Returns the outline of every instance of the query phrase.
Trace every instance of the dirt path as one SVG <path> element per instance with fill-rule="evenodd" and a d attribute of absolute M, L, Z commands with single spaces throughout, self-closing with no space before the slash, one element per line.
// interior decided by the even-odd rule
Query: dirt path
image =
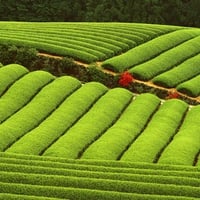
<path fill-rule="evenodd" d="M 143 81 L 136 79 L 134 79 L 134 82 L 143 84 L 144 85 L 157 89 L 163 90 L 169 92 L 167 93 L 175 91 L 175 88 L 167 88 L 160 86 L 154 84 L 153 82 L 149 81 Z M 52 58 L 56 59 L 60 59 L 64 58 L 62 56 L 58 56 L 45 53 L 38 53 L 38 55 Z M 181 97 L 182 96 L 193 101 L 197 101 L 195 102 L 200 103 L 200 97 L 198 97 L 194 98 L 186 95 L 182 93 L 178 92 L 178 95 L 179 93 Z M 118 74 L 114 72 L 106 69 L 102 69 L 103 72 L 106 73 L 110 74 L 114 76 Z M 76 64 L 81 65 L 88 68 L 89 64 L 84 63 L 80 61 L 74 61 Z M 102 62 L 96 62 L 96 65 L 100 67 L 101 67 Z"/>

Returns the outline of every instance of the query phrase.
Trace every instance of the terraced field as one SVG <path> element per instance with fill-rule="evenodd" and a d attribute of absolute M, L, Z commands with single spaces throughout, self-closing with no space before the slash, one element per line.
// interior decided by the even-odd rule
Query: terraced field
<path fill-rule="evenodd" d="M 113 199 L 120 200 L 196 200 L 200 198 L 200 105 L 192 106 L 179 99 L 163 100 L 150 93 L 136 94 L 124 88 L 116 88 L 110 89 L 98 82 L 81 83 L 78 79 L 68 76 L 57 77 L 45 71 L 30 71 L 21 65 L 11 64 L 0 68 L 0 199 L 4 200 L 9 199 L 36 199 L 109 200 Z M 140 80 L 150 81 L 168 88 L 175 88 L 182 92 L 195 97 L 199 96 L 200 59 L 199 52 L 200 48 L 199 44 L 200 30 L 191 28 L 142 24 L 96 23 L 33 23 L 0 22 L 0 44 L 11 44 L 36 47 L 39 51 L 63 56 L 67 55 L 86 63 L 103 61 L 101 66 L 119 73 L 127 70 Z"/>
<path fill-rule="evenodd" d="M 185 166 L 159 165 L 143 163 L 115 162 L 107 161 L 79 160 L 69 160 L 58 158 L 33 156 L 5 153 L 0 153 L 0 170 L 1 175 L 0 186 L 0 199 L 79 199 L 84 200 L 89 199 L 109 200 L 113 199 L 120 200 L 136 200 L 195 200 L 199 199 L 200 193 L 199 184 L 200 186 L 200 168 Z"/>
<path fill-rule="evenodd" d="M 0 44 L 12 44 L 20 46 L 29 46 L 37 48 L 39 51 L 62 56 L 68 56 L 88 64 L 101 61 L 101 66 L 106 69 L 119 73 L 123 72 L 127 70 L 132 73 L 135 79 L 152 82 L 156 85 L 162 86 L 168 88 L 175 88 L 180 92 L 193 97 L 200 97 L 200 89 L 199 85 L 200 77 L 200 29 L 196 28 L 190 28 L 173 26 L 145 24 L 125 23 L 35 23 L 13 22 L 0 22 Z"/>
<path fill-rule="evenodd" d="M 47 72 L 41 71 L 28 72 L 20 65 L 12 64 L 0 68 L 0 72 L 2 84 L 0 102 L 1 111 L 0 116 L 0 151 L 4 152 L 37 155 L 62 157 L 70 159 L 78 159 L 119 160 L 125 161 L 190 165 L 196 165 L 199 154 L 200 140 L 199 132 L 200 112 L 200 106 L 189 107 L 187 103 L 177 99 L 168 100 L 164 102 L 154 95 L 147 93 L 137 96 L 123 88 L 119 88 L 109 89 L 100 83 L 94 82 L 90 82 L 83 85 L 76 79 L 69 76 L 63 76 L 58 79 Z M 13 80 L 9 79 L 13 76 Z"/>

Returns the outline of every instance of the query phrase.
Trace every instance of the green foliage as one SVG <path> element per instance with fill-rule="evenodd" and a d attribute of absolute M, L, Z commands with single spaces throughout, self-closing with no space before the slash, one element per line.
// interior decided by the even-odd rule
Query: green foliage
<path fill-rule="evenodd" d="M 122 72 L 134 66 L 149 60 L 166 51 L 169 50 L 175 46 L 179 45 L 184 42 L 193 38 L 199 35 L 199 31 L 193 30 L 187 30 L 183 29 L 181 30 L 177 30 L 177 31 L 162 35 L 158 37 L 132 49 L 123 54 L 109 59 L 104 61 L 102 65 L 105 68 L 111 69 L 117 72 Z"/>
<path fill-rule="evenodd" d="M 155 111 L 160 101 L 156 96 L 149 94 L 142 94 L 144 95 L 137 96 L 136 99 L 131 102 L 120 117 L 113 126 L 109 128 L 106 132 L 85 151 L 82 156 L 83 159 L 114 160 L 120 159 L 121 154 L 125 151 L 127 147 L 138 135 L 142 130 L 148 121 L 153 112 Z"/>
<path fill-rule="evenodd" d="M 198 104 L 198 106 L 191 108 L 187 114 L 184 120 L 182 125 L 170 144 L 168 146 L 164 151 L 160 158 L 159 163 L 179 164 L 186 165 L 191 165 L 195 164 L 196 154 L 197 156 L 199 152 L 200 140 L 199 130 L 200 112 L 200 107 Z"/>
<path fill-rule="evenodd" d="M 1 193 L 7 193 L 22 195 L 36 195 L 40 197 L 44 197 L 65 198 L 74 199 L 78 197 L 81 199 L 93 199 L 98 197 L 100 199 L 109 199 L 113 198 L 118 199 L 162 199 L 178 199 L 182 200 L 198 198 L 199 192 L 198 188 L 199 182 L 199 168 L 163 165 L 159 165 L 142 163 L 141 164 L 137 163 L 85 160 L 68 160 L 59 158 L 47 157 L 30 156 L 19 154 L 13 154 L 1 153 L 0 166 L 1 172 Z"/>
<path fill-rule="evenodd" d="M 1 151 L 4 150 L 12 144 L 18 138 L 22 136 L 29 131 L 35 127 L 44 120 L 47 116 L 51 114 L 51 112 L 57 108 L 63 100 L 79 87 L 81 84 L 78 80 L 71 77 L 65 77 L 57 78 L 57 79 L 43 88 L 28 104 L 11 117 L 1 124 L 0 129 L 0 147 Z"/>
<path fill-rule="evenodd" d="M 39 196 L 27 195 L 17 194 L 1 193 L 0 194 L 0 199 L 3 200 L 7 199 L 12 200 L 23 200 L 21 199 L 26 200 L 58 200 L 58 198 L 45 197 Z"/>
<path fill-rule="evenodd" d="M 36 41 L 28 39 L 11 38 L 7 37 L 6 38 L 0 37 L 0 43 L 7 44 L 13 44 L 17 46 L 30 46 L 35 48 L 39 50 L 42 50 L 49 53 L 61 55 L 66 56 L 70 56 L 79 60 L 80 60 L 91 63 L 92 62 L 98 60 L 98 57 L 89 53 L 85 52 L 86 51 L 70 48 L 48 43 L 43 40 L 38 40 Z"/>
<path fill-rule="evenodd" d="M 15 63 L 20 64 L 27 67 L 31 67 L 30 64 L 34 62 L 35 59 L 36 61 L 37 53 L 38 53 L 35 48 L 29 47 L 17 47 L 12 44 L 11 45 L 5 44 L 4 45 L 0 45 L 0 61 L 5 65 L 12 63 Z"/>
<path fill-rule="evenodd" d="M 106 87 L 98 83 L 92 82 L 85 84 L 79 89 L 74 93 L 67 98 L 57 109 L 36 128 L 29 132 L 23 137 L 10 147 L 7 151 L 8 152 L 22 153 L 29 154 L 34 154 L 38 155 L 42 152 L 55 141 L 67 130 L 84 115 L 93 104 L 107 91 Z M 37 139 L 40 138 L 40 140 Z"/>
<path fill-rule="evenodd" d="M 176 176 L 176 175 L 184 177 L 194 177 L 198 178 L 200 170 L 198 167 L 181 165 L 174 165 L 162 164 L 156 165 L 152 163 L 141 162 L 135 163 L 137 162 L 124 162 L 122 161 L 118 162 L 110 160 L 103 160 L 105 161 L 100 160 L 74 159 L 69 159 L 58 157 L 52 157 L 40 156 L 20 154 L 16 154 L 4 152 L 0 152 L 1 163 L 13 164 L 18 165 L 25 165 L 43 167 L 53 168 L 57 168 L 61 170 L 69 168 L 70 169 L 95 171 L 104 172 L 124 173 L 133 174 L 143 174 L 158 175 L 160 174 L 164 176 Z"/>
<path fill-rule="evenodd" d="M 1 188 L 3 192 L 7 192 L 6 187 L 2 183 L 8 183 L 8 182 L 12 185 L 12 183 L 18 183 L 13 185 L 16 185 L 17 190 L 22 182 L 24 186 L 26 186 L 27 190 L 22 192 L 27 195 L 28 192 L 31 191 L 28 185 L 37 186 L 35 187 L 42 186 L 45 190 L 45 186 L 52 186 L 51 191 L 47 192 L 47 196 L 52 197 L 58 197 L 62 198 L 65 197 L 70 198 L 72 194 L 67 193 L 67 188 L 71 187 L 74 191 L 76 187 L 78 191 L 80 189 L 100 190 L 104 192 L 106 196 L 106 191 L 113 191 L 113 193 L 117 192 L 125 195 L 125 194 L 129 193 L 131 195 L 133 193 L 161 195 L 171 195 L 193 197 L 199 197 L 199 191 L 198 187 L 194 187 L 185 185 L 180 185 L 164 184 L 148 182 L 138 181 L 140 182 L 132 181 L 125 181 L 106 179 L 101 179 L 86 177 L 60 176 L 36 174 L 30 174 L 32 173 L 27 174 L 22 172 L 21 173 L 13 172 L 0 172 L 2 178 L 1 179 Z M 41 195 L 41 191 L 39 190 L 34 192 Z M 51 196 L 54 194 L 56 196 Z"/>
<path fill-rule="evenodd" d="M 14 22 L 10 23 L 2 22 L 2 24 L 8 29 L 0 29 L 1 37 L 0 39 L 2 44 L 14 44 L 18 46 L 30 46 L 38 49 L 39 50 L 45 51 L 56 54 L 67 55 L 90 63 L 97 60 L 103 60 L 113 56 L 114 54 L 122 52 L 156 36 L 155 32 L 150 32 L 142 27 L 129 26 L 121 24 L 120 23 L 118 27 L 113 28 L 111 23 L 104 26 L 101 24 L 97 25 L 96 23 L 84 24 L 77 23 L 72 24 L 70 23 L 66 24 L 60 23 L 52 24 L 48 23 L 46 24 L 32 23 L 32 25 L 24 23 L 18 23 Z M 130 31 L 134 31 L 135 34 L 130 34 Z M 15 29 L 13 29 L 13 24 L 16 24 Z M 115 28 L 116 28 L 120 31 L 116 31 Z M 18 42 L 21 40 L 21 44 Z M 92 26 L 92 32 L 91 29 L 91 24 Z M 55 51 L 57 48 L 57 52 Z"/>
<path fill-rule="evenodd" d="M 127 200 L 131 199 L 146 200 L 160 200 L 164 198 L 164 199 L 171 200 L 195 200 L 197 199 L 193 197 L 183 196 L 178 196 L 169 195 L 171 196 L 166 195 L 166 197 L 162 195 L 146 194 L 131 193 L 127 193 L 112 191 L 99 190 L 80 188 L 64 187 L 66 188 L 51 186 L 46 186 L 44 187 L 36 185 L 26 184 L 20 184 L 0 183 L 0 186 L 3 192 L 12 193 L 10 192 L 19 193 L 23 193 L 29 195 L 34 194 L 38 196 L 44 195 L 44 194 L 49 197 L 52 197 L 63 198 L 65 199 L 69 197 L 71 199 L 81 199 L 85 200 L 100 199 L 113 200 L 111 199 L 122 200 L 120 199 Z M 194 192 L 195 188 L 191 191 Z"/>
<path fill-rule="evenodd" d="M 122 158 L 122 160 L 126 161 L 141 162 L 156 162 L 162 150 L 168 143 L 176 132 L 176 131 L 180 125 L 181 122 L 188 107 L 188 105 L 182 101 L 173 99 L 174 100 L 169 100 L 163 103 L 158 110 L 153 116 L 147 126 L 143 131 L 139 137 L 131 144 L 129 148 L 124 154 Z"/>
<path fill-rule="evenodd" d="M 116 88 L 111 90 L 110 90 L 96 102 L 90 110 L 68 131 L 61 137 L 48 149 L 44 153 L 45 156 L 58 156 L 70 158 L 75 158 L 79 157 L 82 152 L 88 145 L 102 134 L 108 128 L 114 123 L 130 101 L 132 97 L 132 93 L 124 89 L 120 88 Z"/>
<path fill-rule="evenodd" d="M 175 87 L 179 84 L 190 79 L 191 79 L 199 74 L 200 74 L 200 54 L 197 55 L 187 60 L 181 64 L 174 68 L 153 78 L 153 82 L 158 85 L 161 85 L 167 87 Z"/>
<path fill-rule="evenodd" d="M 51 0 L 47 0 L 43 1 L 39 0 L 31 1 L 33 0 L 20 0 L 17 4 L 11 0 L 6 1 L 2 0 L 0 2 L 0 21 L 36 21 L 40 22 L 45 21 L 57 21 L 61 22 L 66 21 L 70 22 L 75 21 L 89 21 L 106 22 L 110 21 L 115 22 L 138 22 L 160 24 L 171 24 L 189 26 L 200 26 L 198 13 L 199 11 L 199 4 L 198 0 L 194 0 L 190 1 L 186 0 L 175 0 L 177 1 L 170 0 L 166 1 L 160 0 L 144 0 L 141 5 L 141 0 L 128 1 L 122 0 L 112 0 L 102 1 L 98 0 L 94 1 L 88 0 L 83 1 L 83 0 L 76 1 L 70 0 L 67 1 L 63 0 L 56 1 Z"/>
<path fill-rule="evenodd" d="M 98 66 L 94 64 L 92 64 L 87 68 L 87 72 L 88 80 L 90 81 L 94 81 L 102 83 L 107 86 L 111 88 L 116 87 L 114 86 L 118 85 L 118 77 L 102 71 L 102 70 L 103 69 Z"/>
<path fill-rule="evenodd" d="M 117 172 L 118 176 L 115 175 L 115 170 L 111 170 L 108 172 L 103 172 L 98 170 L 98 169 L 89 171 L 91 170 L 90 169 L 89 164 L 87 170 L 76 169 L 75 166 L 74 167 L 68 166 L 66 164 L 66 168 L 49 167 L 47 166 L 43 167 L 39 166 L 33 166 L 26 164 L 26 165 L 18 163 L 19 164 L 10 163 L 9 161 L 5 162 L 3 161 L 0 165 L 1 172 L 18 172 L 18 173 L 22 172 L 27 174 L 29 173 L 36 174 L 40 174 L 48 176 L 48 175 L 74 177 L 85 177 L 94 178 L 115 180 L 126 181 L 146 182 L 157 183 L 163 183 L 181 185 L 186 185 L 191 186 L 198 187 L 199 182 L 200 180 L 196 177 L 194 172 L 192 177 L 184 175 L 184 172 L 176 173 L 176 171 L 167 170 L 159 171 L 159 173 L 151 174 L 153 176 L 150 176 L 144 172 L 142 173 L 133 172 L 131 173 L 121 172 Z M 170 173 L 167 175 L 167 171 Z M 195 174 L 198 176 L 198 173 Z M 78 167 L 77 163 L 76 167 Z M 149 171 L 151 170 L 146 170 Z"/>
<path fill-rule="evenodd" d="M 40 71 L 36 71 L 27 74 L 18 80 L 11 86 L 9 88 L 6 92 L 0 99 L 0 105 L 1 109 L 0 116 L 0 123 L 20 109 L 31 100 L 38 91 L 47 84 L 54 79 L 53 75 L 50 74 L 46 72 Z"/>
<path fill-rule="evenodd" d="M 21 66 L 17 64 L 9 64 L 11 65 L 4 66 L 0 68 L 0 95 L 2 95 L 8 87 L 18 79 L 23 76 L 27 73 L 28 73 L 28 70 L 22 66 Z"/>
<path fill-rule="evenodd" d="M 185 81 L 185 82 L 178 85 L 177 90 L 186 94 L 188 94 L 194 97 L 198 97 L 200 94 L 200 89 L 199 85 L 200 79 L 200 75 L 197 75 L 197 76 L 187 81 Z"/>
<path fill-rule="evenodd" d="M 200 52 L 198 44 L 200 41 L 200 36 L 197 37 L 192 39 L 169 50 L 168 51 L 163 53 L 151 60 L 136 66 L 130 69 L 130 72 L 136 77 L 138 77 L 143 80 L 149 80 L 153 78 L 159 74 L 171 69 L 175 66 L 188 59 L 196 55 Z M 174 58 L 174 55 L 176 55 L 176 58 Z"/>

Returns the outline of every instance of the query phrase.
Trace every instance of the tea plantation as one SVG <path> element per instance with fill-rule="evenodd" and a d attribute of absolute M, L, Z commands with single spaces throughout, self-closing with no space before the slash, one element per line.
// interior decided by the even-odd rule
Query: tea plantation
<path fill-rule="evenodd" d="M 200 80 L 200 70 L 199 66 L 200 62 L 200 28 L 194 28 L 163 25 L 131 23 L 68 23 L 48 22 L 44 23 L 12 22 L 0 22 L 0 44 L 7 44 L 19 46 L 26 46 L 33 47 L 42 52 L 46 52 L 62 56 L 68 56 L 88 64 L 101 61 L 101 66 L 106 69 L 109 69 L 118 73 L 128 70 L 135 78 L 146 81 L 150 81 L 157 85 L 169 88 L 175 88 L 180 92 L 193 97 L 199 97 L 200 93 L 200 88 L 198 84 Z"/>
<path fill-rule="evenodd" d="M 1 108 L 0 141 L 1 157 L 0 161 L 1 175 L 1 198 L 34 199 L 34 196 L 63 199 L 109 199 L 113 198 L 118 199 L 194 199 L 199 197 L 200 193 L 199 168 L 200 162 L 198 158 L 200 142 L 199 132 L 200 106 L 190 106 L 181 100 L 175 99 L 163 101 L 154 95 L 149 93 L 137 95 L 123 88 L 109 89 L 100 83 L 92 82 L 82 84 L 76 79 L 69 76 L 64 76 L 57 78 L 47 72 L 41 71 L 28 72 L 26 68 L 16 64 L 12 64 L 0 68 L 1 83 L 1 91 L 0 104 Z"/>
<path fill-rule="evenodd" d="M 0 66 L 0 199 L 31 199 L 112 200 L 195 200 L 200 199 L 200 106 L 197 101 L 196 105 L 192 105 L 178 98 L 161 99 L 150 91 L 140 94 L 132 92 L 124 87 L 116 87 L 110 88 L 98 81 L 83 82 L 76 78 L 67 74 L 56 76 L 49 72 L 41 70 L 32 71 L 21 65 L 14 63 Z M 42 53 L 52 56 L 67 56 L 84 65 L 98 64 L 98 70 L 102 71 L 109 70 L 116 75 L 130 73 L 134 80 L 144 82 L 168 89 L 173 89 L 185 95 L 198 100 L 200 93 L 200 29 L 194 28 L 162 25 L 127 23 L 54 23 L 0 22 L 0 45 L 11 45 L 33 47 Z"/>

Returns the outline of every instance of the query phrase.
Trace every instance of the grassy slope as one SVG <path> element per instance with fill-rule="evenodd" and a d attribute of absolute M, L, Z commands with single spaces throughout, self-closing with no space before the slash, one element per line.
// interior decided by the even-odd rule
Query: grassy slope
<path fill-rule="evenodd" d="M 35 23 L 13 22 L 0 22 L 0 44 L 14 44 L 20 46 L 29 46 L 34 47 L 43 52 L 47 52 L 53 54 L 72 57 L 77 60 L 82 61 L 89 64 L 98 61 L 103 61 L 102 66 L 117 72 L 122 72 L 128 69 L 137 78 L 143 80 L 152 80 L 155 84 L 162 85 L 169 88 L 175 87 L 179 91 L 193 97 L 198 97 L 200 93 L 199 89 L 196 85 L 199 74 L 199 58 L 193 61 L 193 58 L 200 53 L 199 41 L 200 31 L 198 28 L 194 28 L 151 24 L 119 23 Z M 193 81 L 193 77 L 197 77 L 197 81 Z M 177 73 L 183 75 L 179 77 Z"/>
<path fill-rule="evenodd" d="M 170 130 L 172 134 L 176 134 L 177 138 L 175 143 L 179 142 L 179 145 L 174 145 L 171 137 L 167 142 L 168 143 L 172 142 L 173 151 L 170 155 L 165 154 L 160 162 L 165 164 L 140 163 L 87 160 L 82 159 L 78 160 L 68 160 L 46 156 L 38 157 L 4 153 L 0 153 L 0 172 L 1 176 L 0 185 L 0 199 L 111 199 L 184 199 L 182 200 L 199 199 L 200 193 L 199 168 L 188 166 L 195 164 L 199 165 L 198 157 L 199 135 L 195 134 L 192 142 L 187 142 L 187 149 L 181 148 L 177 125 L 182 127 L 181 117 L 186 118 L 184 128 L 191 128 L 187 125 L 192 122 L 190 112 L 185 113 L 184 107 L 180 113 L 174 113 L 175 115 L 181 115 L 174 126 L 171 126 L 170 121 L 166 121 L 166 130 Z M 113 35 L 116 29 L 115 24 L 102 27 L 98 24 L 93 24 L 93 32 L 89 37 L 87 41 L 80 41 L 78 45 L 74 40 L 78 38 L 83 38 L 83 34 L 89 31 L 90 24 L 86 24 L 81 28 L 82 33 L 78 32 L 73 23 L 69 24 L 73 33 L 77 36 L 68 40 L 73 42 L 70 46 L 56 48 L 55 44 L 61 44 L 68 41 L 62 39 L 66 31 L 63 28 L 63 23 L 57 24 L 49 23 L 41 32 L 45 37 L 37 38 L 37 42 L 33 41 L 25 43 L 25 45 L 30 44 L 37 47 L 42 44 L 41 40 L 45 39 L 43 47 L 45 51 L 54 49 L 52 53 L 61 52 L 65 53 L 69 50 L 75 54 L 75 58 L 88 59 L 89 63 L 97 59 L 106 59 L 106 56 L 112 56 L 139 45 L 144 42 L 150 41 L 160 35 L 182 28 L 178 27 L 160 26 L 145 26 L 142 24 L 128 26 L 125 24 L 119 24 L 118 30 L 125 30 L 121 35 L 123 38 L 122 43 L 118 42 L 120 34 L 116 33 L 111 39 L 109 35 Z M 54 103 L 55 99 L 47 93 L 46 102 L 50 105 L 54 105 L 53 110 L 48 113 L 43 114 L 42 119 L 34 119 L 34 116 L 30 116 L 30 126 L 25 130 L 19 128 L 17 133 L 12 132 L 16 126 L 9 116 L 13 113 L 14 119 L 20 119 L 20 111 L 18 115 L 18 109 L 22 109 L 21 116 L 25 117 L 29 115 L 29 111 L 37 109 L 39 113 L 34 113 L 40 117 L 44 109 L 38 102 L 32 107 L 24 110 L 34 97 L 36 91 L 46 87 L 54 78 L 47 75 L 38 85 L 36 89 L 32 88 L 32 92 L 21 98 L 24 102 L 19 101 L 19 105 L 12 107 L 6 108 L 3 112 L 2 124 L 0 124 L 0 131 L 6 139 L 7 144 L 2 143 L 2 150 L 7 149 L 7 152 L 15 152 L 15 142 L 23 139 L 23 135 L 35 131 L 37 134 L 37 129 L 42 123 L 46 123 L 44 130 L 44 136 L 49 127 L 55 130 L 54 122 L 49 119 L 49 124 L 47 123 L 49 117 L 53 115 L 57 109 L 62 103 L 78 91 L 78 88 L 82 88 L 79 83 L 74 80 L 70 83 L 73 88 L 71 91 L 64 82 L 55 87 L 62 88 L 63 93 L 59 94 L 52 90 L 53 97 L 60 96 Z M 125 91 L 120 91 L 119 96 L 115 95 L 109 98 L 114 100 L 105 109 L 98 105 L 94 113 L 90 112 L 91 107 L 108 90 L 102 86 L 98 86 L 102 89 L 93 97 L 90 104 L 86 105 L 86 109 L 77 114 L 68 126 L 73 126 L 86 111 L 90 117 L 86 117 L 87 121 L 89 120 L 88 129 L 92 130 L 94 136 L 85 140 L 80 137 L 79 139 L 83 145 L 83 149 L 77 151 L 76 143 L 72 146 L 78 153 L 80 157 L 85 158 L 83 152 L 91 145 L 103 137 L 106 132 L 109 136 L 109 130 L 112 134 L 113 123 L 114 124 L 119 122 L 119 127 L 129 125 L 122 121 L 131 118 L 131 106 L 137 105 L 137 98 L 130 102 L 131 95 Z M 25 34 L 30 33 L 31 26 L 38 26 L 37 22 L 28 27 L 25 23 L 15 23 L 16 27 L 21 29 L 24 33 L 15 34 L 17 38 L 13 38 L 12 27 L 13 23 L 4 23 L 5 27 L 0 30 L 2 34 L 0 41 L 3 43 L 10 41 L 17 44 L 22 38 L 26 39 Z M 7 82 L 2 88 L 2 96 L 0 100 L 3 100 L 12 85 L 17 88 L 17 85 L 12 82 L 19 83 L 23 75 L 24 79 L 27 72 L 21 67 L 11 81 L 6 74 L 2 76 Z M 134 143 L 135 139 L 139 139 L 142 131 L 138 129 L 137 138 L 130 138 L 123 148 L 117 151 L 116 157 L 111 152 L 110 158 L 119 159 L 124 152 Z M 144 128 L 157 117 L 156 115 L 162 106 L 158 107 L 156 111 L 156 102 L 153 109 L 144 116 L 134 116 L 137 120 L 145 118 L 148 121 Z M 55 28 L 56 24 L 61 38 L 52 43 L 46 34 L 46 30 L 52 30 L 51 34 L 57 35 Z M 97 44 L 94 39 L 100 32 L 102 38 L 100 48 L 94 48 Z M 115 149 L 121 142 L 114 138 L 113 143 L 108 149 Z M 41 154 L 41 150 L 37 150 L 38 146 L 36 145 L 27 150 L 32 154 L 32 148 L 36 149 L 36 155 Z M 105 128 L 103 118 L 107 123 L 107 115 L 113 117 Z M 172 161 L 171 156 L 175 154 L 177 151 L 180 158 Z M 12 103 L 12 91 L 5 100 L 5 103 L 11 101 Z M 199 105 L 194 108 L 195 116 L 199 116 Z M 54 137 L 42 150 L 43 153 L 55 139 Z M 59 118 L 52 118 L 63 124 L 62 116 L 58 114 Z M 147 150 L 152 155 L 155 148 L 151 146 Z M 19 120 L 21 128 L 28 121 Z M 76 94 L 70 102 L 76 103 L 78 109 L 79 103 L 75 101 Z M 17 146 L 20 153 L 26 153 L 26 150 Z M 195 133 L 199 132 L 199 126 L 193 126 Z M 22 144 L 27 148 L 27 142 L 35 142 L 22 140 Z M 173 108 L 165 111 L 173 116 Z M 99 151 L 103 151 L 107 147 L 105 142 Z M 96 125 L 100 128 L 100 132 L 93 130 Z M 188 155 L 185 160 L 181 160 L 181 155 Z M 3 133 L 9 129 L 12 133 L 11 135 Z M 8 36 L 4 36 L 3 33 L 10 29 Z M 134 30 L 138 33 L 133 36 L 130 32 Z M 90 48 L 93 49 L 87 54 L 83 53 Z M 116 137 L 124 137 L 123 133 L 119 133 Z M 36 138 L 38 140 L 39 135 L 35 134 L 31 139 Z M 58 135 L 63 134 L 64 126 Z M 34 125 L 31 125 L 31 120 L 35 120 Z M 149 132 L 154 135 L 154 128 Z M 89 40 L 91 45 L 85 46 Z M 144 100 L 138 105 L 143 106 Z M 101 117 L 93 118 L 94 114 Z M 70 107 L 65 107 L 66 113 Z M 95 157 L 95 153 L 92 151 L 91 155 Z M 156 98 L 157 103 L 159 104 L 160 100 Z M 166 149 L 166 140 L 163 143 Z M 181 136 L 185 130 L 180 131 Z M 71 50 L 76 46 L 76 51 Z M 93 90 L 88 90 L 89 95 Z M 61 147 L 58 154 L 62 153 Z M 161 153 L 159 148 L 156 153 Z M 176 105 L 179 101 L 174 100 Z M 77 111 L 72 109 L 71 113 Z M 105 101 L 110 99 L 105 97 Z M 84 133 L 80 131 L 80 136 Z M 144 145 L 148 142 L 144 140 Z M 75 136 L 71 130 L 72 136 Z M 82 123 L 85 123 L 83 118 Z M 27 26 L 24 28 L 20 26 Z M 83 98 L 89 98 L 89 96 Z"/>

